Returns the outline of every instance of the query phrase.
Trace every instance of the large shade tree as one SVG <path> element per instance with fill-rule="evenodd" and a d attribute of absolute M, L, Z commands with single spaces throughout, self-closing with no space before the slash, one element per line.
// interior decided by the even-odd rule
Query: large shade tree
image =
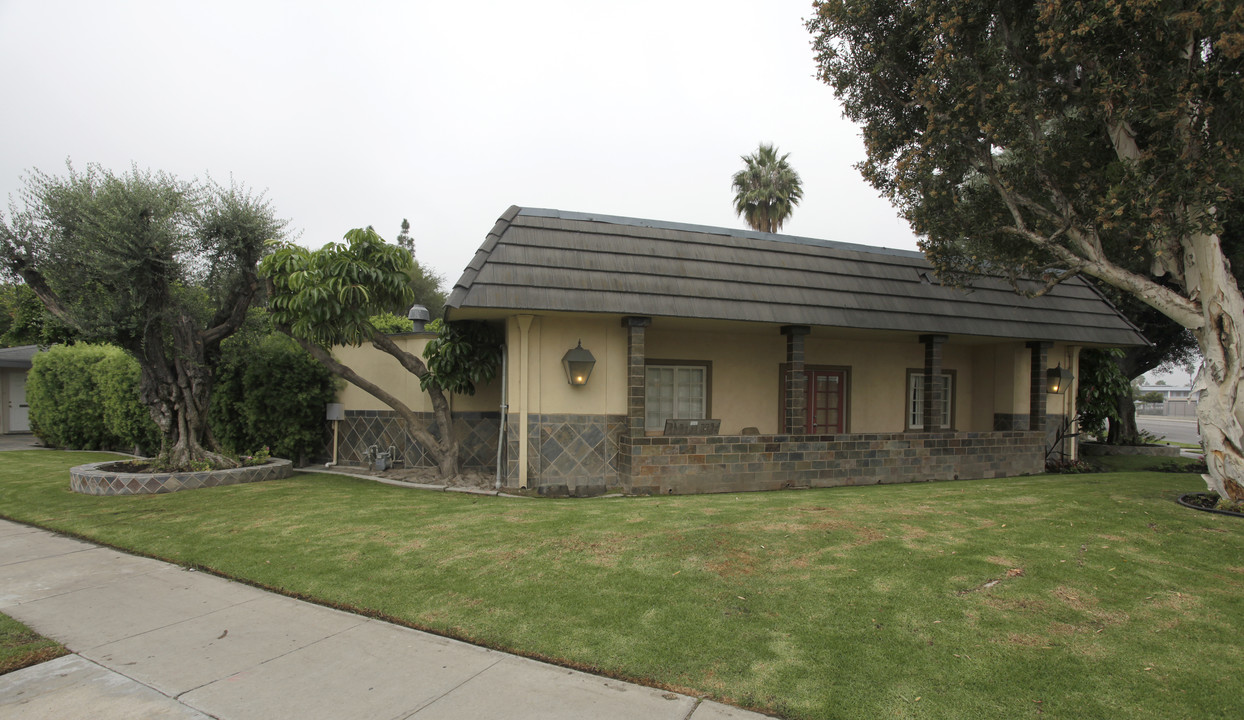
<path fill-rule="evenodd" d="M 0 261 L 7 272 L 21 278 L 56 318 L 70 327 L 81 339 L 115 344 L 134 357 L 141 368 L 140 395 L 162 435 L 162 453 L 175 467 L 206 463 L 225 467 L 237 464 L 222 454 L 209 428 L 208 415 L 214 368 L 219 359 L 221 342 L 239 328 L 260 284 L 255 268 L 267 241 L 281 237 L 284 226 L 264 199 L 240 188 L 179 179 L 165 173 L 135 170 L 119 175 L 92 164 L 80 173 L 69 166 L 66 177 L 55 177 L 34 170 L 26 179 L 21 208 L 11 202 L 9 217 L 0 217 Z"/>
<path fill-rule="evenodd" d="M 764 232 L 777 232 L 782 226 L 802 197 L 801 179 L 788 162 L 789 153 L 779 156 L 774 145 L 761 143 L 755 153 L 742 156 L 745 167 L 734 175 L 732 186 L 735 193 L 735 204 L 736 214 L 742 217 L 752 229 Z"/>
<path fill-rule="evenodd" d="M 1135 296 L 1193 333 L 1203 357 L 1208 392 L 1198 406 L 1210 488 L 1225 497 L 1244 500 L 1244 334 L 1244 296 L 1228 258 L 1239 253 L 1223 226 L 1238 222 L 1226 210 L 1242 189 L 1240 155 L 1244 138 L 1244 8 L 1236 1 L 1007 0 L 821 0 L 809 22 L 822 78 L 833 86 L 847 116 L 861 124 L 868 157 L 860 166 L 865 178 L 888 195 L 923 238 L 921 245 L 946 281 L 969 283 L 976 274 L 1011 274 L 1019 288 L 1034 293 L 1081 272 Z"/>
<path fill-rule="evenodd" d="M 346 232 L 344 243 L 329 243 L 317 251 L 286 243 L 262 261 L 260 270 L 267 279 L 269 307 L 275 327 L 287 334 L 329 370 L 390 406 L 402 420 L 408 432 L 437 462 L 439 475 L 449 478 L 459 474 L 459 443 L 454 431 L 451 408 L 445 393 L 474 394 L 476 385 L 493 379 L 500 359 L 500 342 L 487 327 L 472 323 L 448 323 L 437 338 L 427 345 L 424 359 L 405 350 L 377 325 L 379 315 L 397 307 L 409 307 L 416 294 L 410 282 L 414 262 L 410 252 L 399 246 L 388 244 L 370 227 Z M 379 382 L 363 376 L 334 357 L 330 349 L 335 345 L 359 346 L 365 342 L 395 358 L 404 369 L 418 377 L 422 389 L 429 394 L 437 433 L 427 421 Z"/>

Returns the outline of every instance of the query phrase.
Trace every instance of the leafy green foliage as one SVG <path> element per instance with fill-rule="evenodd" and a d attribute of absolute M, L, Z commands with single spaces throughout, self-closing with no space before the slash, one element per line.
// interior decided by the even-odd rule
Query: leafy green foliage
<path fill-rule="evenodd" d="M 412 332 L 413 328 L 413 322 L 407 317 L 403 317 L 391 312 L 387 312 L 372 316 L 369 320 L 372 326 L 378 331 L 385 334 L 396 334 Z"/>
<path fill-rule="evenodd" d="M 810 22 L 822 80 L 832 84 L 847 116 L 861 124 L 869 158 L 859 166 L 869 182 L 887 194 L 926 240 L 921 244 L 944 277 L 966 282 L 979 273 L 1041 278 L 1049 268 L 1106 271 L 1181 273 L 1180 240 L 1194 232 L 1221 232 L 1223 216 L 1203 209 L 1219 206 L 1239 190 L 1244 132 L 1244 93 L 1239 6 L 1218 0 L 1194 3 L 1116 2 L 1109 0 L 1035 2 L 822 0 Z"/>
<path fill-rule="evenodd" d="M 117 447 L 128 450 L 138 448 L 140 454 L 153 455 L 161 451 L 161 437 L 146 405 L 142 403 L 139 396 L 141 371 L 136 360 L 119 349 L 109 346 L 106 355 L 92 366 L 91 375 L 94 382 L 97 402 L 77 407 L 78 412 L 90 413 L 98 407 L 108 432 L 116 439 Z"/>
<path fill-rule="evenodd" d="M 460 321 L 444 324 L 441 328 L 437 338 L 429 342 L 423 353 L 430 373 L 419 380 L 424 391 L 433 385 L 457 394 L 474 395 L 476 385 L 488 383 L 495 377 L 501 360 L 501 338 L 497 330 L 485 323 L 470 321 Z"/>
<path fill-rule="evenodd" d="M 48 346 L 53 344 L 71 342 L 76 339 L 77 333 L 49 312 L 33 291 L 26 284 L 2 284 L 0 288 L 0 346 L 9 347 L 28 345 Z"/>
<path fill-rule="evenodd" d="M 136 360 L 117 347 L 104 345 L 78 344 L 70 346 L 55 346 L 34 358 L 27 385 L 32 430 L 48 445 L 74 449 L 92 449 L 115 448 L 129 451 L 138 448 L 142 453 L 153 454 L 161 450 L 161 437 L 148 408 L 139 398 L 140 369 Z"/>
<path fill-rule="evenodd" d="M 270 282 L 269 307 L 275 324 L 289 328 L 295 336 L 324 347 L 340 344 L 358 345 L 368 339 L 375 328 L 370 319 L 395 308 L 410 307 L 414 295 L 409 283 L 412 258 L 404 249 L 388 244 L 371 228 L 351 230 L 345 234 L 346 243 L 330 243 L 315 252 L 290 243 L 280 246 L 260 262 L 260 272 Z"/>
<path fill-rule="evenodd" d="M 1108 349 L 1085 349 L 1080 353 L 1077 405 L 1077 415 L 1080 431 L 1104 440 L 1106 436 L 1106 421 L 1120 421 L 1117 398 L 1121 396 L 1131 397 L 1130 379 L 1121 373 L 1117 360 L 1125 354 L 1123 350 L 1112 348 Z"/>
<path fill-rule="evenodd" d="M 802 198 L 801 178 L 788 163 L 789 152 L 779 157 L 774 145 L 762 143 L 754 154 L 742 156 L 746 167 L 733 176 L 736 214 L 741 215 L 752 229 L 764 232 L 777 232 Z"/>
<path fill-rule="evenodd" d="M 324 414 L 325 404 L 335 401 L 336 385 L 333 375 L 287 336 L 271 332 L 263 337 L 242 337 L 226 341 L 222 348 L 223 356 L 217 371 L 217 385 L 211 410 L 212 428 L 225 449 L 235 454 L 274 455 L 295 460 L 318 452 L 323 448 Z"/>
<path fill-rule="evenodd" d="M 413 292 L 413 299 L 411 304 L 421 304 L 427 308 L 432 319 L 440 319 L 444 313 L 444 308 L 447 298 L 441 287 L 444 283 L 444 278 L 431 270 L 424 267 L 416 261 L 412 265 L 410 276 L 410 285 Z M 406 306 L 395 313 L 401 316 L 405 316 L 410 307 Z"/>

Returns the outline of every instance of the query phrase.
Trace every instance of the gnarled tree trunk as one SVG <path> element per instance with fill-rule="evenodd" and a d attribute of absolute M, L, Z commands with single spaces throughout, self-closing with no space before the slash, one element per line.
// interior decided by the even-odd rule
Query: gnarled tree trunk
<path fill-rule="evenodd" d="M 1189 295 L 1198 296 L 1203 318 L 1201 327 L 1192 328 L 1205 362 L 1198 381 L 1205 389 L 1198 401 L 1198 416 L 1208 472 L 1204 478 L 1210 490 L 1237 502 L 1244 501 L 1244 399 L 1241 395 L 1241 386 L 1244 381 L 1244 339 L 1241 335 L 1244 321 L 1244 296 L 1231 273 L 1216 236 L 1201 234 L 1192 237 L 1187 258 Z"/>
<path fill-rule="evenodd" d="M 182 317 L 174 320 L 172 332 L 172 357 L 168 354 L 160 340 L 162 333 L 153 326 L 141 348 L 131 349 L 140 359 L 140 395 L 162 435 L 161 455 L 174 467 L 189 467 L 193 464 L 208 463 L 215 467 L 235 467 L 238 463 L 223 454 L 208 425 L 213 376 L 204 341 L 190 318 Z"/>

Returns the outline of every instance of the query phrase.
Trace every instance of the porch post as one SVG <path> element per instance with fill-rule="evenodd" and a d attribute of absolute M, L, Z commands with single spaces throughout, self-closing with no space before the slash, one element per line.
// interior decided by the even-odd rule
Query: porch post
<path fill-rule="evenodd" d="M 651 317 L 626 316 L 622 318 L 622 324 L 627 330 L 627 437 L 645 437 L 646 406 L 645 337 L 646 329 L 651 323 Z"/>
<path fill-rule="evenodd" d="M 922 428 L 924 432 L 938 432 L 947 399 L 946 390 L 942 382 L 942 345 L 949 339 L 947 335 L 928 334 L 920 336 L 919 341 L 925 345 L 922 407 L 923 411 Z"/>
<path fill-rule="evenodd" d="M 1046 406 L 1047 394 L 1045 372 L 1048 360 L 1048 352 L 1054 343 L 1046 341 L 1030 341 L 1026 345 L 1031 351 L 1030 396 L 1029 429 L 1035 431 L 1046 431 Z"/>
<path fill-rule="evenodd" d="M 807 427 L 807 386 L 805 373 L 805 338 L 810 332 L 810 326 L 790 325 L 781 327 L 781 333 L 786 336 L 786 376 L 784 382 L 784 424 L 783 431 L 788 434 L 803 434 Z"/>

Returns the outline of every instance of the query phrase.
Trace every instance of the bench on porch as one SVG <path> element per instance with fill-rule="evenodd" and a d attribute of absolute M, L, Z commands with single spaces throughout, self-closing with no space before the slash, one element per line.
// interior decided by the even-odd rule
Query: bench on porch
<path fill-rule="evenodd" d="M 721 419 L 666 419 L 663 436 L 706 436 L 719 434 Z"/>

